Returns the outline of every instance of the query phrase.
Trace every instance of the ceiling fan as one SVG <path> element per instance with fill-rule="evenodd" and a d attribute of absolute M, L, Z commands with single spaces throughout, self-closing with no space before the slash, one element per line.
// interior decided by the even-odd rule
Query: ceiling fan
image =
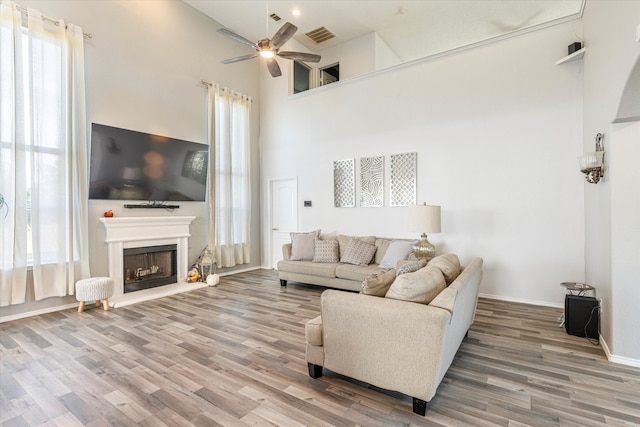
<path fill-rule="evenodd" d="M 321 56 L 316 54 L 290 51 L 280 51 L 279 49 L 294 35 L 298 28 L 287 21 L 274 35 L 272 39 L 267 38 L 262 39 L 255 43 L 225 28 L 221 28 L 216 30 L 221 34 L 255 49 L 256 53 L 232 58 L 221 61 L 224 65 L 254 58 L 260 56 L 266 59 L 267 67 L 272 77 L 277 77 L 282 75 L 281 70 L 275 58 L 277 56 L 286 59 L 304 62 L 312 62 L 316 63 L 320 61 Z"/>

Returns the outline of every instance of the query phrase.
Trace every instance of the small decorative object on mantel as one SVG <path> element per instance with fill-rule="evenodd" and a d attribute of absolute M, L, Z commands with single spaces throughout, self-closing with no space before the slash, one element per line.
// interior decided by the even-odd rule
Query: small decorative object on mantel
<path fill-rule="evenodd" d="M 581 172 L 584 173 L 587 182 L 597 184 L 602 177 L 604 177 L 604 152 L 602 142 L 604 135 L 603 133 L 598 133 L 595 138 L 595 151 L 591 152 L 587 152 L 583 155 L 578 157 Z"/>
<path fill-rule="evenodd" d="M 431 260 L 435 255 L 436 251 L 434 245 L 427 240 L 427 233 L 437 233 L 441 232 L 441 207 L 436 205 L 428 205 L 424 203 L 420 205 L 409 206 L 409 226 L 412 231 L 422 231 L 421 240 L 417 241 L 413 246 L 414 254 L 419 260 Z"/>
<path fill-rule="evenodd" d="M 110 218 L 114 216 L 114 214 L 112 210 L 107 210 L 109 211 L 105 211 L 103 215 L 106 218 Z"/>

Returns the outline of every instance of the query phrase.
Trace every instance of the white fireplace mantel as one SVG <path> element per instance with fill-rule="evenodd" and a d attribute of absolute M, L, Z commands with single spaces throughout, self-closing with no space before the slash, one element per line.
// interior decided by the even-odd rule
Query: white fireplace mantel
<path fill-rule="evenodd" d="M 106 232 L 105 241 L 108 246 L 108 264 L 109 275 L 114 281 L 114 295 L 109 301 L 111 306 L 117 307 L 199 288 L 208 286 L 203 282 L 187 283 L 188 261 L 188 239 L 190 235 L 189 226 L 196 216 L 161 216 L 159 217 L 122 217 L 100 218 L 100 222 L 104 225 Z M 123 249 L 151 246 L 167 245 L 174 243 L 177 247 L 176 265 L 178 282 L 174 284 L 124 294 Z"/>

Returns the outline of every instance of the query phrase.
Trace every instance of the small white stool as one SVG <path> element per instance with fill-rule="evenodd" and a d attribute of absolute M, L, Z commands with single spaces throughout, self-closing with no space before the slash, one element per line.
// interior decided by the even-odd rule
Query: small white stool
<path fill-rule="evenodd" d="M 109 306 L 108 299 L 113 295 L 114 283 L 112 279 L 108 277 L 95 277 L 79 280 L 76 284 L 76 298 L 80 303 L 78 310 L 78 312 L 83 312 L 85 307 L 85 302 L 90 301 L 96 301 L 96 305 L 99 306 L 102 299 L 103 310 L 109 310 Z"/>

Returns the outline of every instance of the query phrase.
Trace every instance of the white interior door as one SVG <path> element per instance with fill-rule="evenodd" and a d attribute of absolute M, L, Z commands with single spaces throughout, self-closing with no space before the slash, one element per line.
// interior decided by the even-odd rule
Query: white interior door
<path fill-rule="evenodd" d="M 271 180 L 271 251 L 270 259 L 272 268 L 276 268 L 278 261 L 282 259 L 282 248 L 283 244 L 291 242 L 290 233 L 297 231 L 298 225 L 298 210 L 297 179 Z"/>

